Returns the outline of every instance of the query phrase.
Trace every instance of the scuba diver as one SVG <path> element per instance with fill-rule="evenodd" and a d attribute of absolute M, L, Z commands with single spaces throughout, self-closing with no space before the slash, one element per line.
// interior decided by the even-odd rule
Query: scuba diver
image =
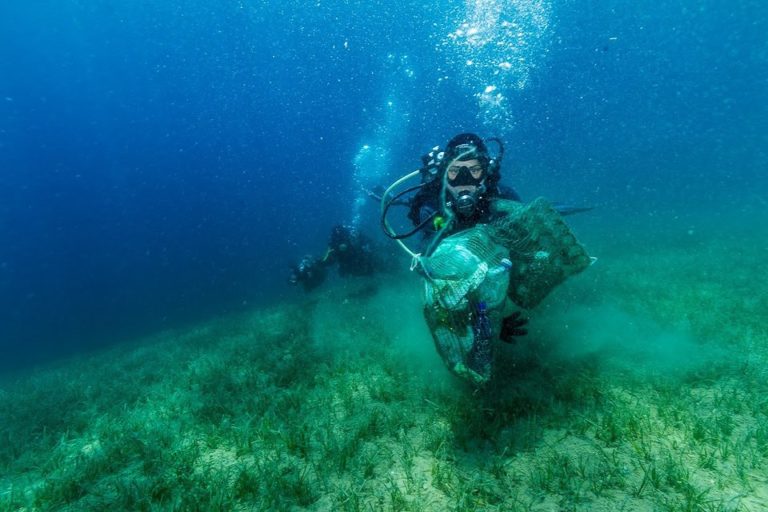
<path fill-rule="evenodd" d="M 301 284 L 306 292 L 313 290 L 324 282 L 327 272 L 327 268 L 337 264 L 339 276 L 367 276 L 373 274 L 375 266 L 374 253 L 371 240 L 360 232 L 355 226 L 337 225 L 332 230 L 326 252 L 322 259 L 318 259 L 310 255 L 305 256 L 298 264 L 292 266 L 288 280 L 289 284 L 296 285 Z"/>
<path fill-rule="evenodd" d="M 562 220 L 562 216 L 591 209 L 554 205 L 541 198 L 525 205 L 514 189 L 500 185 L 504 146 L 498 138 L 486 139 L 496 143 L 498 151 L 492 156 L 485 141 L 473 133 L 461 133 L 450 140 L 443 151 L 437 146 L 422 158 L 422 167 L 396 181 L 381 196 L 381 225 L 386 235 L 396 241 L 412 258 L 411 269 L 419 272 L 425 282 L 424 315 L 440 356 L 453 373 L 477 385 L 484 385 L 491 378 L 494 357 L 493 340 L 514 343 L 516 338 L 527 334 L 525 317 L 509 308 L 529 309 L 536 306 L 553 288 L 570 276 L 581 271 L 593 262 Z M 407 215 L 414 227 L 409 231 L 397 234 L 388 223 L 389 208 L 405 203 L 408 209 Z M 420 252 L 411 251 L 403 241 L 419 232 L 425 235 Z M 420 177 L 420 184 L 395 192 L 407 180 Z M 403 201 L 407 194 L 413 194 L 410 200 Z"/>
<path fill-rule="evenodd" d="M 357 276 L 367 276 L 373 274 L 374 268 L 374 255 L 371 240 L 360 232 L 355 226 L 337 225 L 332 230 L 327 251 L 322 261 L 327 265 L 338 264 L 338 274 L 343 277 L 348 275 Z"/>
<path fill-rule="evenodd" d="M 426 240 L 430 239 L 427 255 L 435 248 L 440 239 L 475 226 L 491 222 L 499 213 L 491 209 L 491 200 L 504 199 L 520 203 L 521 199 L 517 192 L 510 187 L 501 185 L 501 165 L 504 149 L 502 142 L 496 138 L 487 139 L 498 144 L 498 155 L 492 157 L 484 140 L 474 133 L 461 133 L 452 138 L 442 151 L 438 145 L 422 157 L 422 166 L 419 170 L 422 184 L 408 189 L 403 193 L 418 191 L 407 203 L 409 218 L 414 226 L 413 230 L 403 235 L 393 234 L 386 223 L 386 213 L 390 206 L 403 204 L 402 193 L 391 197 L 384 193 L 382 224 L 387 235 L 396 239 L 409 237 L 422 229 Z M 484 302 L 480 302 L 474 316 L 474 342 L 467 358 L 467 364 L 477 374 L 488 374 L 491 361 L 491 349 L 492 329 L 486 314 Z M 526 336 L 528 319 L 517 310 L 502 319 L 497 338 L 507 343 L 514 343 L 518 337 Z M 449 213 L 452 220 L 446 221 L 444 214 Z"/>

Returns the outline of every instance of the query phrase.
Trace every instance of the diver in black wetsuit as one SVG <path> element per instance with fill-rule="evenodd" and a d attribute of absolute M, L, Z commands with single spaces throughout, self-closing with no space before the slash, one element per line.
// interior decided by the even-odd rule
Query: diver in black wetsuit
<path fill-rule="evenodd" d="M 499 144 L 500 152 L 496 158 L 492 158 L 484 141 L 477 134 L 463 133 L 452 138 L 443 152 L 437 147 L 422 158 L 423 166 L 421 170 L 423 185 L 409 203 L 408 217 L 415 226 L 428 226 L 430 217 L 435 220 L 427 230 L 428 235 L 434 236 L 441 226 L 441 200 L 455 214 L 453 227 L 444 236 L 473 227 L 477 224 L 491 222 L 495 215 L 490 206 L 491 199 L 505 199 L 521 202 L 521 198 L 514 189 L 499 184 L 501 177 L 500 171 L 503 148 L 500 141 L 493 139 Z M 516 337 L 527 335 L 525 327 L 528 321 L 517 311 L 503 319 L 499 339 L 512 344 Z M 441 197 L 444 179 L 446 186 L 445 197 Z"/>
<path fill-rule="evenodd" d="M 410 202 L 408 217 L 416 227 L 424 224 L 427 219 L 432 218 L 436 221 L 427 232 L 439 229 L 441 220 L 441 192 L 444 176 L 447 182 L 445 202 L 455 215 L 454 232 L 469 228 L 479 223 L 486 223 L 491 220 L 490 199 L 499 198 L 521 201 L 520 196 L 510 187 L 500 185 L 500 171 L 503 149 L 496 158 L 492 158 L 484 141 L 477 135 L 470 133 L 462 133 L 452 138 L 442 152 L 438 146 L 422 158 L 422 187 Z"/>
<path fill-rule="evenodd" d="M 372 242 L 354 226 L 338 225 L 332 229 L 326 254 L 321 260 L 310 256 L 305 256 L 300 263 L 292 266 L 288 282 L 294 285 L 301 283 L 305 291 L 310 291 L 320 285 L 325 280 L 327 269 L 337 263 L 339 276 L 367 276 L 373 274 L 376 266 Z"/>
<path fill-rule="evenodd" d="M 327 251 L 323 261 L 326 265 L 338 264 L 339 275 L 343 277 L 348 275 L 357 276 L 366 276 L 374 273 L 374 254 L 371 240 L 362 234 L 355 226 L 337 225 L 332 230 Z"/>
<path fill-rule="evenodd" d="M 444 151 L 436 147 L 422 159 L 422 167 L 398 179 L 381 194 L 381 225 L 385 234 L 397 242 L 412 258 L 411 268 L 422 274 L 427 285 L 424 313 L 439 352 L 454 373 L 477 384 L 487 383 L 492 374 L 493 342 L 496 338 L 508 343 L 527 334 L 526 321 L 519 310 L 506 314 L 511 306 L 524 307 L 535 305 L 540 298 L 529 300 L 519 291 L 529 285 L 540 285 L 545 294 L 564 278 L 563 263 L 552 262 L 543 283 L 537 283 L 523 270 L 528 267 L 525 255 L 517 254 L 514 245 L 517 226 L 524 230 L 561 226 L 562 222 L 552 210 L 564 215 L 592 209 L 554 205 L 540 199 L 525 207 L 515 190 L 500 186 L 500 170 L 504 149 L 500 139 L 487 139 L 498 143 L 498 152 L 491 157 L 485 142 L 473 133 L 462 133 L 450 140 Z M 405 203 L 414 228 L 406 232 L 395 232 L 386 217 L 392 206 L 402 205 L 406 196 L 415 192 L 415 196 Z M 576 273 L 589 265 L 588 255 L 570 234 L 570 241 L 554 247 L 559 250 L 564 247 L 577 249 L 573 259 Z M 413 251 L 402 242 L 420 231 L 425 237 L 420 249 Z M 422 183 L 397 191 L 407 180 L 419 177 Z M 506 233 L 512 240 L 492 242 L 493 234 Z M 496 287 L 494 292 L 478 287 L 487 282 Z M 528 211 L 534 211 L 542 218 L 528 219 Z M 471 229 L 484 223 L 488 228 Z M 531 256 L 538 258 L 539 252 L 531 252 Z M 493 295 L 503 290 L 506 296 Z M 549 252 L 539 251 L 548 258 Z M 486 242 L 496 248 L 485 247 Z"/>

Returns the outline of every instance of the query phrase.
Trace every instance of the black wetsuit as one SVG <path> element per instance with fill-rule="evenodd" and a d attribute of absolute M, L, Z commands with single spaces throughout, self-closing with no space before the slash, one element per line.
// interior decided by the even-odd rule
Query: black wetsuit
<path fill-rule="evenodd" d="M 328 252 L 324 260 L 325 265 L 338 264 L 338 271 L 340 276 L 352 275 L 357 276 L 371 275 L 374 271 L 375 261 L 371 240 L 353 227 L 340 225 L 333 228 L 329 242 Z"/>

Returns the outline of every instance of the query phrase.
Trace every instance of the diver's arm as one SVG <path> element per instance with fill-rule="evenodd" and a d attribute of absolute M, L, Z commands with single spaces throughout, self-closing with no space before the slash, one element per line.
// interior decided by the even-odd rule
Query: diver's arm
<path fill-rule="evenodd" d="M 420 226 L 433 212 L 437 211 L 436 202 L 437 192 L 430 188 L 425 187 L 420 190 L 411 200 L 409 203 L 409 210 L 407 216 L 411 221 L 415 227 Z M 421 212 L 426 208 L 426 213 Z"/>
<path fill-rule="evenodd" d="M 373 199 L 378 202 L 380 202 L 383 200 L 384 190 L 382 186 L 378 186 L 371 189 L 362 188 L 363 192 L 365 192 L 367 196 Z M 392 205 L 397 206 L 410 206 L 412 201 L 404 200 L 396 200 L 391 202 Z"/>
<path fill-rule="evenodd" d="M 504 185 L 498 185 L 498 195 L 497 197 L 514 201 L 518 202 L 522 202 L 522 199 L 518 193 L 511 187 Z"/>
<path fill-rule="evenodd" d="M 418 226 L 420 222 L 420 211 L 423 204 L 416 195 L 411 202 L 407 216 L 414 226 Z"/>
<path fill-rule="evenodd" d="M 567 216 L 590 211 L 595 208 L 591 206 L 577 206 L 560 202 L 553 202 L 552 205 L 555 210 L 562 216 Z M 522 202 L 520 195 L 511 187 L 504 185 L 498 185 L 498 193 L 497 197 L 518 202 Z"/>
<path fill-rule="evenodd" d="M 325 255 L 323 257 L 318 263 L 324 266 L 331 266 L 336 262 L 337 258 L 336 250 L 333 247 L 329 246 L 326 251 Z"/>

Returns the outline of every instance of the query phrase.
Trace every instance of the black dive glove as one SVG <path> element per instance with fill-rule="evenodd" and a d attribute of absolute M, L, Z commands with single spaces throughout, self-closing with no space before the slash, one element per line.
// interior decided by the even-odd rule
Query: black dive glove
<path fill-rule="evenodd" d="M 501 340 L 507 343 L 514 343 L 516 337 L 525 336 L 528 331 L 524 327 L 528 324 L 528 319 L 523 317 L 519 311 L 516 311 L 502 320 L 501 330 L 499 336 Z"/>

